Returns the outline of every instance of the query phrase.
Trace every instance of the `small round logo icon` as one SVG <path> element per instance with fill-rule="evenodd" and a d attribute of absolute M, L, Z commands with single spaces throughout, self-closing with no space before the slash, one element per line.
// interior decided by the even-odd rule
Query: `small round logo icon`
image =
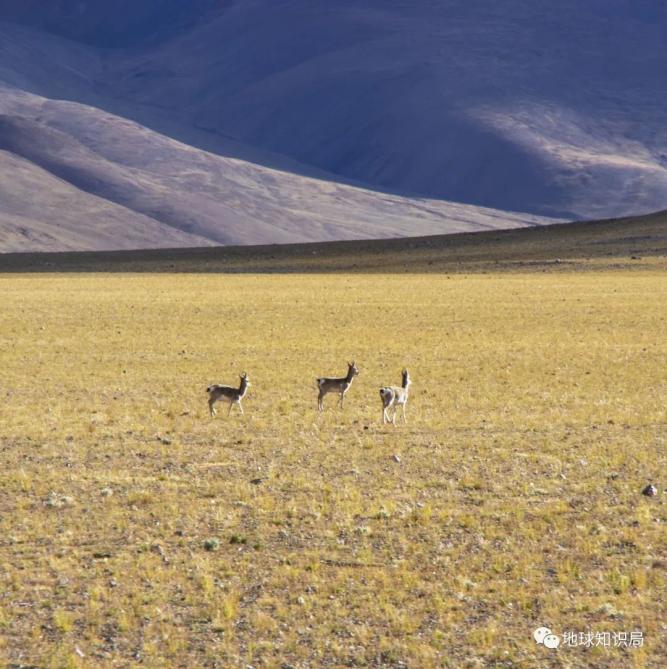
<path fill-rule="evenodd" d="M 535 641 L 539 644 L 543 644 L 544 640 L 546 636 L 551 635 L 551 630 L 546 627 L 540 627 L 535 630 L 533 634 Z"/>
<path fill-rule="evenodd" d="M 560 644 L 560 637 L 552 632 L 548 627 L 539 627 L 534 631 L 533 636 L 537 644 L 541 644 L 550 649 L 557 649 Z"/>
<path fill-rule="evenodd" d="M 553 634 L 549 634 L 544 637 L 543 642 L 544 646 L 550 649 L 556 649 L 560 645 L 560 641 L 559 637 Z"/>

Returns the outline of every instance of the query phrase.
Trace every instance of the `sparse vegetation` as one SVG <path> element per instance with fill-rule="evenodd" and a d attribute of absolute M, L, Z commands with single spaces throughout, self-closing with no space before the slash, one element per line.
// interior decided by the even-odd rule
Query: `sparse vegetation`
<path fill-rule="evenodd" d="M 376 240 L 331 242 L 318 244 L 285 244 L 277 245 L 104 252 L 0 254 L 0 272 L 57 272 L 223 273 L 329 273 L 333 272 L 370 273 L 404 272 L 443 273 L 555 272 L 566 273 L 606 269 L 664 271 L 667 267 L 667 211 L 649 215 L 605 221 L 593 221 L 506 230 L 491 230 L 482 232 Z"/>
<path fill-rule="evenodd" d="M 58 275 L 2 276 L 0 446 L 0 654 L 11 666 L 70 667 L 328 667 L 655 669 L 666 666 L 665 440 L 667 435 L 667 286 L 664 273 L 643 265 L 642 271 L 519 274 L 376 276 Z M 532 631 L 543 624 L 557 631 L 644 631 L 643 649 L 547 649 L 534 643 Z M 244 403 L 245 415 L 209 417 L 205 388 L 247 370 L 254 383 Z M 408 426 L 382 426 L 378 387 L 394 381 L 405 366 L 412 376 Z M 336 373 L 353 357 L 361 370 L 340 412 L 333 403 L 318 416 L 315 376 Z M 659 487 L 655 497 L 641 495 L 648 482 Z"/>

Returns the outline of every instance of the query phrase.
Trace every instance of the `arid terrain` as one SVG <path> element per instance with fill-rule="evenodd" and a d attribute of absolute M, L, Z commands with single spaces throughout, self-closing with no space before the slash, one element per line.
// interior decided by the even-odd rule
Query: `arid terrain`
<path fill-rule="evenodd" d="M 667 666 L 667 99 L 665 0 L 336 0 L 57 0 L 0 0 L 0 667 L 23 669 L 663 669 Z M 380 387 L 399 384 L 404 368 L 411 377 L 405 422 L 383 423 Z M 247 383 L 242 409 L 210 415 L 206 389 L 212 384 Z M 318 377 L 341 377 L 353 360 L 359 369 L 341 408 L 332 394 L 318 412 Z"/>
<path fill-rule="evenodd" d="M 612 269 L 664 268 L 667 255 L 667 211 L 649 215 L 612 220 L 550 225 L 522 229 L 383 240 L 373 240 L 327 243 L 291 244 L 110 252 L 36 253 L 0 254 L 0 272 L 202 272 L 247 273 L 304 272 L 309 273 L 350 272 L 354 273 L 375 272 L 468 272 L 589 270 L 604 267 Z"/>
<path fill-rule="evenodd" d="M 487 235 L 382 247 L 318 246 L 284 250 L 212 250 L 159 256 L 57 256 L 2 257 L 0 280 L 1 423 L 0 520 L 0 656 L 9 667 L 250 667 L 317 669 L 329 667 L 555 669 L 660 669 L 666 665 L 667 575 L 666 509 L 667 299 L 663 216 L 641 221 L 504 233 L 494 245 Z M 557 634 L 641 634 L 642 646 L 562 646 L 556 651 L 534 643 L 532 631 L 545 624 Z M 212 382 L 235 383 L 243 371 L 252 379 L 243 414 L 208 416 L 205 388 Z M 403 366 L 413 375 L 406 424 L 382 426 L 379 386 L 399 383 Z M 342 374 L 352 358 L 360 369 L 341 411 L 329 395 L 325 413 L 317 414 L 315 377 Z M 650 482 L 658 488 L 655 498 L 641 495 Z M 215 272 L 228 261 L 232 273 Z"/>

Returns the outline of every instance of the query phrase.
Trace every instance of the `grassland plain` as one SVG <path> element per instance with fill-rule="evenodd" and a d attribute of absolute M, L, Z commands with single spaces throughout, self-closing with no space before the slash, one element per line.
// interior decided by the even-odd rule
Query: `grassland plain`
<path fill-rule="evenodd" d="M 667 666 L 667 551 L 666 540 L 667 274 L 643 270 L 461 275 L 17 275 L 1 277 L 0 657 L 13 667 L 329 667 L 655 669 Z M 544 624 L 557 632 L 644 632 L 642 648 L 546 648 L 535 644 L 531 631 Z M 210 382 L 234 382 L 246 370 L 253 383 L 242 415 L 208 417 L 205 388 Z M 378 386 L 398 382 L 404 365 L 414 380 L 406 426 L 381 426 Z M 346 360 L 354 358 L 361 370 L 341 412 L 329 396 L 327 413 L 317 415 L 315 376 L 344 373 Z M 642 497 L 641 490 L 651 480 L 659 485 L 657 498 Z"/>

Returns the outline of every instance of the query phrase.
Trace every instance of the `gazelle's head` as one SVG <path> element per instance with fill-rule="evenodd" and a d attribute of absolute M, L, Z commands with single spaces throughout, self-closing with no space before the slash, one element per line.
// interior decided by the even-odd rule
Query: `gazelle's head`
<path fill-rule="evenodd" d="M 249 386 L 251 385 L 249 379 L 249 378 L 246 372 L 245 372 L 241 375 L 240 376 L 241 382 L 247 386 Z"/>
<path fill-rule="evenodd" d="M 402 374 L 402 384 L 403 388 L 407 388 L 412 382 L 410 378 L 409 373 L 407 369 L 403 369 Z"/>
<path fill-rule="evenodd" d="M 354 361 L 351 362 L 348 362 L 348 374 L 351 378 L 360 374 L 360 372 L 356 365 Z"/>

